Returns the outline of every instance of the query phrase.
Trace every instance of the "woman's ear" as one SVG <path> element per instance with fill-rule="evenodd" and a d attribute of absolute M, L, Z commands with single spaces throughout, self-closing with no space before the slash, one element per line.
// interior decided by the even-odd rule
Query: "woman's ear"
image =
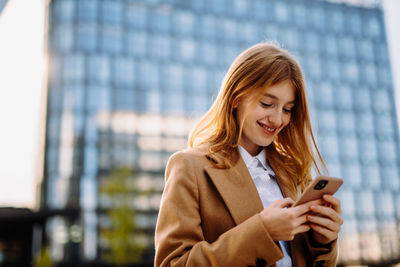
<path fill-rule="evenodd" d="M 233 109 L 236 109 L 237 108 L 239 104 L 239 100 L 237 99 L 236 98 L 233 102 L 233 106 L 232 104 Z"/>

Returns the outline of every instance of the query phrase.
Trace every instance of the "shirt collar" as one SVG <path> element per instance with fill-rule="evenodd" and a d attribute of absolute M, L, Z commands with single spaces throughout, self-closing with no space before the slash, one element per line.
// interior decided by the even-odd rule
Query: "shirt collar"
<path fill-rule="evenodd" d="M 248 169 L 252 168 L 256 166 L 257 166 L 258 161 L 260 162 L 265 170 L 270 170 L 269 166 L 267 164 L 266 157 L 265 153 L 267 152 L 263 149 L 255 156 L 253 156 L 247 152 L 247 150 L 243 148 L 243 147 L 239 145 L 239 150 L 240 154 Z"/>

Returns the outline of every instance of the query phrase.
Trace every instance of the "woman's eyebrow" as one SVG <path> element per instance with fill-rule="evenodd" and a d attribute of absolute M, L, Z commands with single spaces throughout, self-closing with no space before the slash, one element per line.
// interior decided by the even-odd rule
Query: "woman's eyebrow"
<path fill-rule="evenodd" d="M 264 96 L 269 97 L 275 100 L 279 100 L 280 99 L 276 96 L 272 94 L 266 93 L 265 92 Z M 286 103 L 288 104 L 295 104 L 295 100 L 293 100 L 288 102 Z"/>

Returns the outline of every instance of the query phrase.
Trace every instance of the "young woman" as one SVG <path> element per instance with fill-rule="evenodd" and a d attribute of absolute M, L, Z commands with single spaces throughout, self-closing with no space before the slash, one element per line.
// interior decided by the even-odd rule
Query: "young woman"
<path fill-rule="evenodd" d="M 337 238 L 342 224 L 340 202 L 336 197 L 326 195 L 321 199 L 293 207 L 294 200 L 311 181 L 311 167 L 314 166 L 318 174 L 324 165 L 313 138 L 307 103 L 303 76 L 299 65 L 288 52 L 273 44 L 261 43 L 249 48 L 238 56 L 228 70 L 215 103 L 194 128 L 189 138 L 190 148 L 175 154 L 170 158 L 166 168 L 166 183 L 162 198 L 155 235 L 155 266 L 336 266 Z"/>

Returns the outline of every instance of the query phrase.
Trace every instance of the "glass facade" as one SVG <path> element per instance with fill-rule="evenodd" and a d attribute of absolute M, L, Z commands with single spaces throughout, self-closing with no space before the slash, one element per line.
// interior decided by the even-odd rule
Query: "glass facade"
<path fill-rule="evenodd" d="M 0 0 L 0 15 L 2 11 L 6 4 L 7 4 L 8 0 Z"/>
<path fill-rule="evenodd" d="M 175 0 L 85 0 L 54 0 L 50 2 L 48 47 L 50 58 L 46 146 L 46 159 L 42 206 L 54 209 L 78 208 L 81 213 L 80 220 L 59 217 L 50 219 L 47 224 L 51 254 L 55 261 L 67 261 L 77 255 L 81 261 L 110 261 L 114 243 L 109 233 L 121 220 L 111 212 L 123 206 L 131 216 L 131 232 L 128 239 L 139 240 L 142 246 L 138 257 L 143 262 L 151 263 L 154 254 L 153 235 L 162 190 L 164 185 L 163 176 L 166 161 L 172 153 L 186 146 L 187 135 L 194 123 L 208 108 L 216 96 L 224 74 L 232 61 L 242 50 L 262 40 L 276 40 L 296 56 L 304 70 L 313 122 L 318 143 L 331 175 L 344 178 L 344 185 L 337 195 L 342 201 L 344 223 L 340 237 L 340 264 L 379 263 L 400 260 L 400 148 L 390 67 L 382 11 L 379 7 L 360 7 L 315 0 L 217 0 L 210 1 L 200 0 L 185 1 Z M 129 177 L 120 190 L 115 191 L 106 186 L 108 180 L 120 177 L 122 172 Z"/>

